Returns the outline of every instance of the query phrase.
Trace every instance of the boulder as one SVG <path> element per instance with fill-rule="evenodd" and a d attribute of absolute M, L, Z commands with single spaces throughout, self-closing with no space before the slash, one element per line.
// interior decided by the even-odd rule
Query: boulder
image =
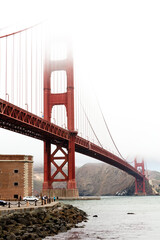
<path fill-rule="evenodd" d="M 73 227 L 76 227 L 76 224 L 83 221 L 87 221 L 87 216 L 85 212 L 71 205 L 66 205 L 62 203 L 59 203 L 48 209 L 41 208 L 33 210 L 30 212 L 17 212 L 6 215 L 0 217 L 0 239 L 15 240 L 30 240 L 35 239 L 39 240 L 44 238 L 47 236 L 52 236 L 61 232 L 65 232 Z"/>

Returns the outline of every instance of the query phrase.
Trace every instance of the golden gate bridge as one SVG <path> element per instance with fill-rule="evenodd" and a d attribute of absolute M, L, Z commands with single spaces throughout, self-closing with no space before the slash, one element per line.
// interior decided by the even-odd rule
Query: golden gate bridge
<path fill-rule="evenodd" d="M 88 94 L 91 90 L 85 85 L 87 96 L 83 97 L 80 91 L 80 83 L 76 81 L 74 70 L 74 65 L 72 53 L 72 45 L 69 38 L 55 35 L 53 29 L 50 29 L 44 22 L 31 27 L 14 32 L 6 34 L 0 36 L 0 127 L 44 141 L 44 173 L 43 192 L 47 194 L 54 191 L 51 183 L 65 181 L 67 185 L 66 191 L 68 196 L 78 196 L 78 191 L 75 178 L 75 152 L 91 157 L 112 165 L 122 170 L 135 177 L 135 194 L 141 193 L 145 194 L 145 181 L 144 162 L 138 163 L 135 159 L 135 166 L 130 165 L 121 155 L 113 139 L 101 110 L 97 108 L 93 100 L 90 103 L 90 98 Z M 100 137 L 107 129 L 108 139 L 101 142 Z M 116 154 L 107 148 L 111 144 Z M 103 128 L 99 118 L 103 119 Z M 100 135 L 96 132 L 101 129 Z M 63 170 L 67 167 L 68 171 Z M 51 149 L 54 144 L 54 150 Z"/>

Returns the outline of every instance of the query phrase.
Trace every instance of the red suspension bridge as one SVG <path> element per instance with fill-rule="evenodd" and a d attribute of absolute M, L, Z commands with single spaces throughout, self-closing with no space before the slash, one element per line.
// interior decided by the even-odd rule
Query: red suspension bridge
<path fill-rule="evenodd" d="M 75 152 L 91 157 L 112 165 L 122 170 L 135 177 L 135 193 L 145 193 L 145 185 L 144 162 L 138 164 L 136 160 L 134 167 L 127 162 L 121 155 L 111 135 L 102 113 L 98 115 L 98 111 L 94 109 L 95 105 L 86 107 L 89 101 L 87 97 L 84 104 L 79 93 L 79 83 L 74 82 L 73 61 L 71 48 L 71 44 L 67 38 L 57 37 L 51 31 L 47 29 L 45 24 L 38 25 L 12 33 L 1 35 L 0 40 L 0 127 L 44 141 L 44 174 L 43 191 L 46 193 L 54 191 L 51 183 L 64 181 L 67 183 L 66 192 L 66 196 L 78 196 L 78 192 L 75 179 Z M 112 145 L 116 151 L 116 154 L 104 148 L 96 131 L 102 125 L 98 122 L 101 116 L 104 121 L 104 125 L 107 129 L 109 138 Z M 105 140 L 105 144 L 109 145 L 109 141 Z M 50 146 L 55 145 L 54 151 Z M 93 118 L 96 123 L 93 123 Z"/>

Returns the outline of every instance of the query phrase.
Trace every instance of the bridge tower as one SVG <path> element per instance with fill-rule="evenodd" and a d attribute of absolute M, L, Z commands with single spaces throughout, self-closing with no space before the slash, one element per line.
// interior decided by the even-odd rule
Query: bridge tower
<path fill-rule="evenodd" d="M 62 144 L 57 144 L 56 149 L 52 154 L 51 151 L 51 144 L 50 139 L 44 141 L 44 175 L 43 190 L 43 194 L 48 194 L 56 196 L 77 197 L 79 196 L 78 190 L 76 185 L 75 176 L 75 138 L 77 133 L 74 129 L 74 87 L 73 64 L 73 60 L 70 42 L 67 41 L 67 55 L 66 59 L 58 60 L 51 60 L 51 55 L 50 50 L 46 48 L 45 52 L 44 71 L 44 119 L 51 122 L 51 114 L 53 106 L 58 105 L 64 105 L 66 109 L 67 117 L 67 126 L 70 133 L 70 138 L 68 142 L 67 151 L 68 152 L 64 151 Z M 67 79 L 67 91 L 63 93 L 51 93 L 51 74 L 55 71 L 65 71 Z M 67 182 L 67 187 L 65 191 L 53 189 L 52 184 L 54 182 L 61 182 L 63 181 Z M 68 174 L 62 170 L 67 162 L 68 166 Z M 56 160 L 60 160 L 64 162 L 59 166 L 56 162 Z M 51 170 L 52 164 L 56 170 L 52 175 Z M 63 156 L 58 158 L 55 153 L 60 152 Z M 59 172 L 63 179 L 58 177 Z M 50 43 L 47 42 L 47 48 Z"/>
<path fill-rule="evenodd" d="M 135 178 L 135 195 L 144 195 L 146 194 L 145 189 L 145 174 L 144 165 L 144 161 L 143 159 L 141 163 L 138 163 L 136 157 L 134 161 L 135 165 L 135 168 L 143 174 L 143 179 L 137 178 Z"/>

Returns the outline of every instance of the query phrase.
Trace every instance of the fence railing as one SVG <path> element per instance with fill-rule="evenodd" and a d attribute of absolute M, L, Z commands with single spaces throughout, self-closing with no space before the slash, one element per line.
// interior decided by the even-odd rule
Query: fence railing
<path fill-rule="evenodd" d="M 36 206 L 40 206 L 48 204 L 50 204 L 55 201 L 55 198 L 47 198 L 49 199 L 44 199 L 32 201 L 33 202 L 29 201 L 20 201 L 14 202 L 10 201 L 6 203 L 8 204 L 6 205 L 8 208 L 15 207 L 20 207 L 18 208 L 23 207 Z"/>

